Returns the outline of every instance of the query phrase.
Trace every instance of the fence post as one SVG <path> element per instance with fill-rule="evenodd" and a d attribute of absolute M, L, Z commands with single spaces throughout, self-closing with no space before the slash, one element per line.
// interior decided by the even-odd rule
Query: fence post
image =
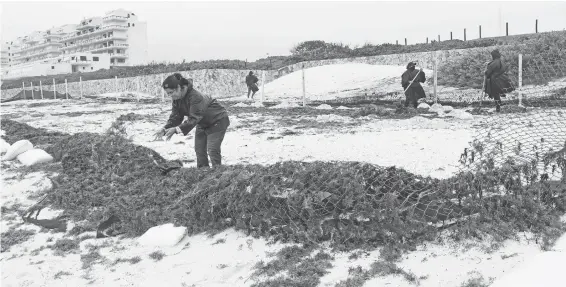
<path fill-rule="evenodd" d="M 116 75 L 115 78 L 115 87 L 116 97 L 116 101 L 118 101 L 118 80 Z"/>
<path fill-rule="evenodd" d="M 434 82 L 434 102 L 435 104 L 438 103 L 437 84 L 438 84 L 437 82 L 438 76 L 437 78 L 438 72 L 438 54 L 435 50 L 434 53 L 434 65 L 433 70 Z"/>
<path fill-rule="evenodd" d="M 535 24 L 535 33 L 538 33 L 538 19 L 536 19 Z"/>
<path fill-rule="evenodd" d="M 464 40 L 465 42 L 467 38 L 466 35 L 466 29 L 464 29 Z"/>
<path fill-rule="evenodd" d="M 80 97 L 82 100 L 83 96 L 83 92 L 82 81 L 82 76 L 79 77 L 80 93 Z"/>
<path fill-rule="evenodd" d="M 453 34 L 454 33 L 450 32 L 450 40 L 453 40 Z"/>
<path fill-rule="evenodd" d="M 407 38 L 405 38 L 405 46 L 407 46 Z"/>
<path fill-rule="evenodd" d="M 161 100 L 163 103 L 164 99 L 164 89 L 162 88 L 160 88 L 161 92 Z M 159 83 L 163 83 L 164 79 L 163 78 L 163 73 L 161 76 L 161 82 Z"/>
<path fill-rule="evenodd" d="M 53 87 L 54 99 L 56 99 L 56 83 L 54 77 L 53 79 Z"/>
<path fill-rule="evenodd" d="M 25 88 L 25 84 L 23 81 L 22 83 L 22 88 L 24 97 L 24 101 L 26 98 Z"/>
<path fill-rule="evenodd" d="M 522 62 L 522 54 L 519 54 L 518 73 L 518 92 L 519 102 L 518 106 L 521 107 L 523 107 L 522 100 Z"/>
<path fill-rule="evenodd" d="M 43 101 L 44 97 L 42 87 L 42 81 L 39 82 L 40 86 L 40 90 L 41 98 Z"/>
<path fill-rule="evenodd" d="M 140 96 L 139 96 L 141 88 L 140 87 L 140 81 L 139 77 L 135 78 L 137 79 L 136 84 L 137 82 L 137 91 L 136 95 L 137 101 L 138 103 L 140 99 Z"/>
<path fill-rule="evenodd" d="M 440 42 L 440 35 L 438 35 L 438 42 Z"/>
<path fill-rule="evenodd" d="M 65 96 L 68 101 L 68 89 L 67 80 L 65 77 Z"/>
<path fill-rule="evenodd" d="M 303 62 L 302 69 L 302 95 L 303 107 L 306 107 L 306 98 L 305 83 L 305 79 L 304 64 Z"/>
<path fill-rule="evenodd" d="M 479 25 L 479 39 L 483 38 L 482 37 L 481 32 L 482 32 L 481 27 L 481 25 Z"/>
<path fill-rule="evenodd" d="M 34 83 L 30 82 L 31 93 L 32 95 L 32 99 L 34 99 L 34 95 L 33 84 Z"/>
<path fill-rule="evenodd" d="M 265 71 L 266 70 L 262 71 L 262 83 L 261 96 L 260 98 L 262 105 L 265 101 L 265 89 L 264 91 L 265 83 Z"/>
<path fill-rule="evenodd" d="M 506 36 L 510 35 L 509 34 L 508 31 L 509 33 L 508 28 L 508 22 L 506 22 Z"/>

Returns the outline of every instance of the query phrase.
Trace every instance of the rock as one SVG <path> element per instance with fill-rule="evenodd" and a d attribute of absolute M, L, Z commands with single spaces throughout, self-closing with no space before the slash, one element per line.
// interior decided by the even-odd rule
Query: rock
<path fill-rule="evenodd" d="M 29 150 L 24 152 L 18 155 L 17 158 L 21 163 L 27 166 L 31 166 L 36 164 L 45 163 L 53 161 L 54 158 L 42 149 L 31 149 Z"/>
<path fill-rule="evenodd" d="M 3 154 L 7 152 L 10 147 L 10 144 L 5 141 L 4 139 L 0 139 L 0 154 Z"/>
<path fill-rule="evenodd" d="M 33 145 L 30 141 L 26 140 L 20 140 L 11 145 L 8 149 L 6 153 L 3 158 L 3 160 L 11 160 L 15 159 L 18 155 L 27 151 L 33 149 Z"/>
<path fill-rule="evenodd" d="M 144 246 L 157 247 L 171 247 L 175 245 L 181 241 L 187 234 L 187 227 L 175 227 L 172 223 L 168 223 L 163 225 L 157 226 L 151 228 L 138 238 L 138 243 Z"/>
<path fill-rule="evenodd" d="M 430 105 L 429 105 L 426 103 L 420 103 L 417 108 L 418 109 L 430 109 Z"/>

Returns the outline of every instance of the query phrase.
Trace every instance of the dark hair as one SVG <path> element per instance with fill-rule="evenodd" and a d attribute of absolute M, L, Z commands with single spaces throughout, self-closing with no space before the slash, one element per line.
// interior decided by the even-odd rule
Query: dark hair
<path fill-rule="evenodd" d="M 253 71 L 251 71 L 250 70 L 249 75 L 252 75 L 253 73 Z"/>
<path fill-rule="evenodd" d="M 177 89 L 177 87 L 182 86 L 189 86 L 192 84 L 192 80 L 190 81 L 182 76 L 180 73 L 174 73 L 166 78 L 162 84 L 163 89 Z"/>

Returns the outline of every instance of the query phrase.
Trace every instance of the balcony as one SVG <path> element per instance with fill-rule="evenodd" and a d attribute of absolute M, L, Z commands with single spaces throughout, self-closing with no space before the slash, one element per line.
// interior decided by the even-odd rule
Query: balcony
<path fill-rule="evenodd" d="M 115 15 L 110 15 L 102 18 L 104 22 L 117 20 L 118 21 L 125 22 L 129 19 L 126 17 Z"/>
<path fill-rule="evenodd" d="M 57 50 L 43 50 L 33 54 L 30 54 L 22 55 L 12 58 L 16 61 L 26 58 L 31 58 L 47 54 L 51 53 L 55 53 L 59 54 L 61 53 Z"/>
<path fill-rule="evenodd" d="M 129 54 L 127 53 L 109 53 L 111 59 L 116 58 L 128 58 L 129 56 Z"/>
<path fill-rule="evenodd" d="M 110 49 L 121 48 L 126 48 L 130 45 L 126 44 L 113 44 L 105 47 L 101 47 L 93 49 L 92 48 L 89 52 L 95 53 L 98 52 L 105 51 Z"/>
<path fill-rule="evenodd" d="M 114 36 L 104 37 L 97 37 L 92 39 L 84 40 L 81 41 L 61 48 L 61 49 L 65 50 L 85 45 L 90 44 L 94 44 L 107 41 L 120 40 L 127 40 L 127 36 L 113 35 Z"/>
<path fill-rule="evenodd" d="M 20 53 L 36 49 L 51 46 L 60 46 L 64 45 L 62 43 L 54 42 L 45 42 L 37 45 L 33 45 L 25 46 L 21 49 L 19 51 Z"/>
<path fill-rule="evenodd" d="M 76 30 L 82 30 L 91 28 L 95 28 L 97 26 L 96 23 L 93 23 L 91 18 L 91 20 L 86 20 L 81 22 L 81 24 L 77 26 Z"/>
<path fill-rule="evenodd" d="M 73 35 L 67 36 L 62 38 L 61 41 L 65 41 L 74 39 L 78 39 L 90 36 L 96 34 L 108 31 L 117 30 L 127 30 L 128 28 L 127 26 L 123 25 L 106 25 L 108 26 L 104 26 L 97 30 L 78 35 Z"/>

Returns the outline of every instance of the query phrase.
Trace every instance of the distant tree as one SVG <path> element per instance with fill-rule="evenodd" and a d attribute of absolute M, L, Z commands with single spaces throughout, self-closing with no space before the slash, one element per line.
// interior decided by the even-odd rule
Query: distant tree
<path fill-rule="evenodd" d="M 327 47 L 327 43 L 321 40 L 314 40 L 310 41 L 306 41 L 298 44 L 294 47 L 292 48 L 290 52 L 294 55 L 299 55 L 304 54 L 318 50 L 323 49 Z"/>

